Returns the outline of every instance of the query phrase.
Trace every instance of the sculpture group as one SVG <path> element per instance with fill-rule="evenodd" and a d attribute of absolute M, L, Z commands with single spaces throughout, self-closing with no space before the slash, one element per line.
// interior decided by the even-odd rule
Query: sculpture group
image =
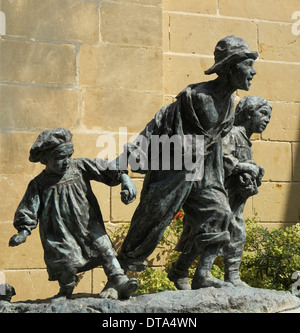
<path fill-rule="evenodd" d="M 243 214 L 245 203 L 250 196 L 257 194 L 265 170 L 254 162 L 250 138 L 253 133 L 262 133 L 270 121 L 272 106 L 263 97 L 247 96 L 241 99 L 234 111 L 234 91 L 239 90 L 249 91 L 255 73 L 254 64 L 259 54 L 252 51 L 244 40 L 235 36 L 228 36 L 218 42 L 214 52 L 215 64 L 204 73 L 208 75 L 216 73 L 217 79 L 190 85 L 177 95 L 175 102 L 161 108 L 140 134 L 145 139 L 142 144 L 138 141 L 126 145 L 123 153 L 114 161 L 94 159 L 72 159 L 73 147 L 71 131 L 63 128 L 47 130 L 40 134 L 30 150 L 30 161 L 45 164 L 45 170 L 31 181 L 15 214 L 14 225 L 18 232 L 9 241 L 9 246 L 16 246 L 24 242 L 39 222 L 41 239 L 44 250 L 44 257 L 50 280 L 58 280 L 60 287 L 59 296 L 71 297 L 77 278 L 77 273 L 102 265 L 109 281 L 99 296 L 114 298 L 128 298 L 138 289 L 138 280 L 127 277 L 126 271 L 143 271 L 146 267 L 146 260 L 158 245 L 165 230 L 180 209 L 184 209 L 183 232 L 175 249 L 181 253 L 178 259 L 173 265 L 168 276 L 179 290 L 213 287 L 246 285 L 240 280 L 239 269 L 246 235 Z M 146 174 L 139 204 L 133 215 L 128 233 L 118 254 L 117 254 L 105 229 L 100 209 L 90 184 L 92 180 L 111 186 L 122 184 L 121 199 L 126 205 L 135 199 L 137 191 L 126 171 L 119 167 L 126 160 L 130 167 L 137 156 L 140 168 L 133 171 Z M 183 160 L 187 152 L 185 148 L 186 136 L 201 137 L 204 141 L 204 150 L 193 168 L 178 168 L 172 154 L 179 151 Z M 151 168 L 151 160 L 163 158 L 161 149 L 156 155 L 151 150 L 152 139 L 156 136 L 170 138 L 174 136 L 182 138 L 180 147 L 171 147 L 168 169 L 163 168 L 160 162 L 158 168 Z M 211 276 L 212 265 L 217 256 L 224 256 L 225 275 L 224 282 Z M 191 286 L 188 279 L 189 268 L 200 255 L 199 261 Z M 191 140 L 188 151 L 192 157 L 197 155 L 197 140 Z"/>

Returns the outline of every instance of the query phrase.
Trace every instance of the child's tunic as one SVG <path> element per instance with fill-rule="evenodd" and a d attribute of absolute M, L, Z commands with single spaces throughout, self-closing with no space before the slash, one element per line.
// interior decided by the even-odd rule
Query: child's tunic
<path fill-rule="evenodd" d="M 113 248 L 105 229 L 99 205 L 90 185 L 90 179 L 112 186 L 120 184 L 121 180 L 119 171 L 107 169 L 107 163 L 103 160 L 81 159 L 72 159 L 69 167 L 64 175 L 51 174 L 44 171 L 31 181 L 15 215 L 14 226 L 19 231 L 26 229 L 29 233 L 40 223 L 39 227 L 42 244 L 45 252 L 44 257 L 49 275 L 49 280 L 57 280 L 60 273 L 66 269 L 76 272 L 84 271 L 100 265 L 105 258 L 105 251 L 111 252 Z"/>
<path fill-rule="evenodd" d="M 231 235 L 231 240 L 229 244 L 223 248 L 224 253 L 227 258 L 240 258 L 243 252 L 244 245 L 246 238 L 245 224 L 243 216 L 244 207 L 247 200 L 251 195 L 256 194 L 257 187 L 256 180 L 251 176 L 251 186 L 247 189 L 239 180 L 240 174 L 234 174 L 235 167 L 240 163 L 253 163 L 252 143 L 246 135 L 244 129 L 238 126 L 234 126 L 228 134 L 222 139 L 223 149 L 223 154 L 225 177 L 225 187 L 228 193 L 229 201 L 233 214 L 230 224 L 228 228 Z"/>

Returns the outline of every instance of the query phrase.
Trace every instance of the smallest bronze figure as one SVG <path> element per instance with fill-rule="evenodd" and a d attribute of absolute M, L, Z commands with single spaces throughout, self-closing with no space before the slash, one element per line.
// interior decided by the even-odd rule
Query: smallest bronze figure
<path fill-rule="evenodd" d="M 108 161 L 100 159 L 90 159 L 86 158 L 72 159 L 73 151 L 72 134 L 68 129 L 59 128 L 44 131 L 40 134 L 30 150 L 30 161 L 45 164 L 46 168 L 29 183 L 27 190 L 15 213 L 14 222 L 14 227 L 18 230 L 18 234 L 12 236 L 9 242 L 9 246 L 16 246 L 26 241 L 27 236 L 37 227 L 39 220 L 39 228 L 41 240 L 44 250 L 44 257 L 50 281 L 58 280 L 61 289 L 56 297 L 71 297 L 74 288 L 78 279 L 76 274 L 102 265 L 109 281 L 116 286 L 119 298 L 128 298 L 138 289 L 138 283 L 136 279 L 128 279 L 116 258 L 116 252 L 106 231 L 99 205 L 91 187 L 90 181 L 93 180 L 104 183 L 109 186 L 115 186 L 122 183 L 122 192 L 127 194 L 121 198 L 126 205 L 134 200 L 137 194 L 135 186 L 127 174 L 110 167 Z"/>
<path fill-rule="evenodd" d="M 228 193 L 230 207 L 232 211 L 233 216 L 229 224 L 228 230 L 230 233 L 230 243 L 224 246 L 221 253 L 224 258 L 225 268 L 225 273 L 224 280 L 230 282 L 236 286 L 248 286 L 240 279 L 239 270 L 246 237 L 245 224 L 243 214 L 245 204 L 248 198 L 258 193 L 258 187 L 260 186 L 264 171 L 263 167 L 256 164 L 253 159 L 252 146 L 250 139 L 253 133 L 262 133 L 266 128 L 270 121 L 272 106 L 266 99 L 256 96 L 245 96 L 238 104 L 236 108 L 234 125 L 230 132 L 222 139 L 223 153 L 223 158 L 225 173 L 225 187 Z"/>

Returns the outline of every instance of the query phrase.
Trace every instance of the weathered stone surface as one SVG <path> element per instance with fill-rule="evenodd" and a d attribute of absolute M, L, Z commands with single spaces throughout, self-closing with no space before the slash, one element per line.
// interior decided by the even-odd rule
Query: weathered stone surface
<path fill-rule="evenodd" d="M 292 24 L 284 24 L 265 22 L 258 22 L 259 36 L 259 45 L 260 59 L 264 59 L 282 61 L 286 61 L 297 62 L 299 58 L 300 46 L 300 42 L 299 38 L 291 32 L 292 30 Z"/>
<path fill-rule="evenodd" d="M 166 75 L 164 79 L 164 93 L 167 95 L 171 94 L 176 96 L 178 92 L 182 90 L 187 85 L 191 82 L 199 82 L 199 78 L 203 78 L 207 79 L 204 74 L 204 71 L 211 67 L 213 65 L 214 61 L 212 57 L 193 57 L 177 55 L 164 55 L 164 71 Z M 217 77 L 215 74 L 210 77 L 213 79 Z"/>
<path fill-rule="evenodd" d="M 253 151 L 255 162 L 259 165 L 263 166 L 265 170 L 263 181 L 290 181 L 292 178 L 292 171 L 291 148 L 291 143 L 286 142 L 255 141 L 257 142 L 253 142 Z"/>
<path fill-rule="evenodd" d="M 138 91 L 132 91 L 125 89 L 103 89 L 91 90 L 87 89 L 83 95 L 84 106 L 83 125 L 89 129 L 101 129 L 108 131 L 118 132 L 120 127 L 127 127 L 127 132 L 138 133 L 143 129 L 145 125 L 157 110 L 159 110 L 162 104 L 162 95 Z M 112 115 L 118 119 L 118 121 L 112 121 Z"/>
<path fill-rule="evenodd" d="M 69 45 L 45 43 L 33 43 L 21 40 L 0 40 L 0 55 L 1 66 L 0 79 L 1 81 L 45 84 L 59 84 L 74 85 L 76 73 L 75 48 L 73 45 Z"/>
<path fill-rule="evenodd" d="M 162 37 L 161 22 L 162 18 L 160 6 L 154 7 L 145 6 L 141 5 L 115 2 L 105 2 L 100 6 L 101 22 L 100 30 L 103 42 L 108 42 L 116 44 L 147 46 L 160 48 L 162 43 L 161 39 Z"/>
<path fill-rule="evenodd" d="M 123 301 L 119 300 L 114 300 L 100 299 L 95 295 L 82 294 L 71 300 L 59 299 L 52 299 L 33 301 L 11 303 L 0 301 L 0 313 L 11 313 L 15 312 L 24 313 L 86 313 L 90 312 L 111 313 L 274 313 L 289 309 L 300 307 L 300 299 L 288 292 L 242 287 L 216 289 L 211 287 L 205 289 L 182 291 L 167 291 L 156 294 L 142 294 Z"/>
<path fill-rule="evenodd" d="M 288 63 L 272 62 L 262 61 L 257 61 L 255 64 L 255 69 L 258 74 L 257 74 L 253 80 L 253 84 L 251 88 L 251 94 L 253 95 L 262 96 L 267 99 L 271 101 L 278 101 L 292 102 L 294 103 L 300 101 L 300 95 L 297 83 L 299 79 L 300 71 L 300 65 L 297 63 L 290 64 Z M 243 97 L 248 94 L 239 90 L 239 96 Z M 267 76 L 268 80 L 265 79 Z"/>
<path fill-rule="evenodd" d="M 288 22 L 292 21 L 291 13 L 295 11 L 299 10 L 299 2 L 296 0 L 290 0 L 287 7 L 286 4 L 288 4 L 281 1 L 265 0 L 266 1 L 254 0 L 250 1 L 244 0 L 220 0 L 219 5 L 220 15 L 225 16 L 244 17 L 244 18 L 268 20 L 273 21 Z"/>
<path fill-rule="evenodd" d="M 275 222 L 276 221 L 293 222 L 297 223 L 299 218 L 298 206 L 300 198 L 300 184 L 296 183 L 283 183 L 271 182 L 269 183 L 263 183 L 259 190 L 259 194 L 253 197 L 253 205 L 261 221 Z"/>
<path fill-rule="evenodd" d="M 1 271 L 8 269 L 12 270 L 17 269 L 21 269 L 19 272 L 24 274 L 24 270 L 33 267 L 37 269 L 45 268 L 45 264 L 43 258 L 43 249 L 41 245 L 40 236 L 38 230 L 35 230 L 32 234 L 29 242 L 13 249 L 8 246 L 8 242 L 10 238 L 17 231 L 13 226 L 13 222 L 0 222 L 0 231 L 1 235 L 0 242 L 1 251 L 0 262 Z M 12 272 L 5 272 L 7 279 L 14 279 L 9 281 L 18 291 L 20 290 L 20 288 L 25 289 L 24 278 L 20 282 L 17 286 L 14 280 L 16 273 L 18 272 L 14 272 L 14 274 L 9 276 Z M 48 279 L 47 274 L 43 282 L 44 284 Z M 32 284 L 29 275 L 29 283 Z M 13 219 L 13 213 L 10 219 Z"/>
<path fill-rule="evenodd" d="M 99 17 L 96 2 L 92 2 L 79 0 L 75 1 L 71 0 L 54 0 L 50 1 L 36 0 L 15 0 L 11 1 L 1 1 L 0 8 L 6 14 L 7 20 L 7 35 L 24 37 L 35 40 L 83 42 L 98 42 L 98 24 Z"/>
<path fill-rule="evenodd" d="M 68 89 L 48 87 L 16 85 L 0 85 L 1 110 L 0 119 L 1 127 L 14 130 L 21 129 L 32 130 L 36 128 L 53 128 L 61 126 L 61 124 L 68 128 L 73 127 L 79 116 L 79 112 L 78 101 L 80 97 L 78 91 Z M 23 136 L 28 133 L 18 133 L 29 146 L 31 143 L 32 139 L 24 140 Z M 15 131 L 11 135 L 19 135 Z M 33 135 L 37 136 L 38 132 Z M 26 153 L 28 156 L 28 149 Z M 11 146 L 15 146 L 13 143 Z"/>
<path fill-rule="evenodd" d="M 300 122 L 300 107 L 298 103 L 284 103 L 280 102 L 278 103 L 272 102 L 273 107 L 272 114 L 272 119 L 270 124 L 267 128 L 262 134 L 262 140 L 279 141 L 298 141 L 300 137 L 300 130 L 299 126 Z"/>
<path fill-rule="evenodd" d="M 160 7 L 162 4 L 162 0 L 118 0 L 119 3 L 123 3 L 136 4 L 140 5 L 155 6 L 159 5 Z"/>
<path fill-rule="evenodd" d="M 300 170 L 299 166 L 300 158 L 300 143 L 293 143 L 292 145 L 293 163 L 293 180 L 298 182 L 299 180 L 300 182 Z"/>
<path fill-rule="evenodd" d="M 1 222 L 11 221 L 13 217 L 14 212 L 18 205 L 18 200 L 20 201 L 26 190 L 27 186 L 29 182 L 32 178 L 32 176 L 26 175 L 16 175 L 12 174 L 10 175 L 0 175 L 0 208 L 1 212 L 0 221 Z M 1 250 L 1 256 L 2 254 L 2 248 Z"/>
<path fill-rule="evenodd" d="M 170 11 L 189 12 L 193 13 L 210 14 L 216 14 L 217 12 L 217 3 L 213 1 L 209 0 L 204 0 L 200 1 L 196 0 L 179 0 L 175 1 L 171 0 L 164 0 L 163 3 L 163 10 L 166 11 Z"/>
<path fill-rule="evenodd" d="M 125 88 L 131 90 L 145 90 L 148 92 L 162 92 L 162 51 L 152 48 L 140 48 L 115 45 L 110 44 L 97 46 L 85 45 L 81 47 L 79 55 L 79 82 L 81 86 L 101 88 Z"/>
<path fill-rule="evenodd" d="M 217 40 L 229 35 L 235 34 L 246 40 L 252 50 L 257 50 L 257 28 L 255 23 L 248 21 L 239 21 L 228 19 L 197 16 L 179 14 L 175 14 L 171 14 L 170 19 L 170 49 L 172 52 L 191 53 L 210 55 L 214 49 L 216 40 Z M 214 30 L 215 28 L 214 38 L 211 38 L 210 32 Z"/>

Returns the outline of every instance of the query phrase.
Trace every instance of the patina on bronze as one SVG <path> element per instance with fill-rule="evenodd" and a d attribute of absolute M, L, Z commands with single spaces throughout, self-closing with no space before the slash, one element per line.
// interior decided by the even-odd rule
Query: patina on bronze
<path fill-rule="evenodd" d="M 127 197 L 123 199 L 126 204 L 136 197 L 137 191 L 132 181 L 126 173 L 110 169 L 107 160 L 82 158 L 76 159 L 71 159 L 73 152 L 72 133 L 63 127 L 44 131 L 40 134 L 30 150 L 29 161 L 34 162 L 40 162 L 46 165 L 45 170 L 32 180 L 29 184 L 26 192 L 16 211 L 14 219 L 14 226 L 18 231 L 17 235 L 12 236 L 9 242 L 9 246 L 16 246 L 25 242 L 27 238 L 39 224 L 40 237 L 44 250 L 44 257 L 50 281 L 58 280 L 60 287 L 57 297 L 63 296 L 70 297 L 77 281 L 77 273 L 89 270 L 101 265 L 110 281 L 116 286 L 119 298 L 127 298 L 138 288 L 137 279 L 128 279 L 116 258 L 116 253 L 109 237 L 106 232 L 99 205 L 90 184 L 92 180 L 111 186 L 122 184 L 122 190 L 127 192 Z"/>
<path fill-rule="evenodd" d="M 141 134 L 148 139 L 150 144 L 152 135 L 166 135 L 170 137 L 174 135 L 203 135 L 205 140 L 204 163 L 204 175 L 201 180 L 193 181 L 186 181 L 186 174 L 197 170 L 147 170 L 139 204 L 132 218 L 130 228 L 125 239 L 118 257 L 124 270 L 142 271 L 146 266 L 144 262 L 157 246 L 166 228 L 181 207 L 185 210 L 184 229 L 183 236 L 177 249 L 182 251 L 180 258 L 174 265 L 169 275 L 170 279 L 182 290 L 189 286 L 187 279 L 188 268 L 201 253 L 200 259 L 193 283 L 193 288 L 207 287 L 211 286 L 220 287 L 227 283 L 212 277 L 210 273 L 213 262 L 221 247 L 230 242 L 228 227 L 232 217 L 232 213 L 224 185 L 223 168 L 222 139 L 232 128 L 234 120 L 234 92 L 238 89 L 249 91 L 252 78 L 256 73 L 253 66 L 258 54 L 252 51 L 244 40 L 235 36 L 229 36 L 218 42 L 215 51 L 215 65 L 208 70 L 206 74 L 216 73 L 218 77 L 211 81 L 193 84 L 184 89 L 177 97 L 175 102 L 163 107 L 147 125 Z M 132 145 L 128 145 L 128 150 L 132 151 Z M 137 145 L 134 149 L 143 149 Z"/>
<path fill-rule="evenodd" d="M 240 280 L 239 269 L 246 239 L 245 224 L 243 214 L 245 205 L 248 198 L 258 193 L 258 188 L 264 175 L 264 168 L 256 164 L 253 159 L 252 144 L 250 140 L 253 133 L 262 133 L 266 128 L 270 121 L 272 109 L 272 105 L 264 98 L 256 96 L 246 96 L 238 103 L 235 114 L 235 121 L 234 126 L 230 132 L 223 138 L 223 156 L 225 175 L 225 187 L 228 193 L 229 198 L 229 202 L 233 215 L 228 227 L 230 234 L 230 243 L 223 247 L 221 252 L 224 257 L 225 267 L 225 273 L 224 280 L 232 283 L 237 286 L 246 284 Z"/>

